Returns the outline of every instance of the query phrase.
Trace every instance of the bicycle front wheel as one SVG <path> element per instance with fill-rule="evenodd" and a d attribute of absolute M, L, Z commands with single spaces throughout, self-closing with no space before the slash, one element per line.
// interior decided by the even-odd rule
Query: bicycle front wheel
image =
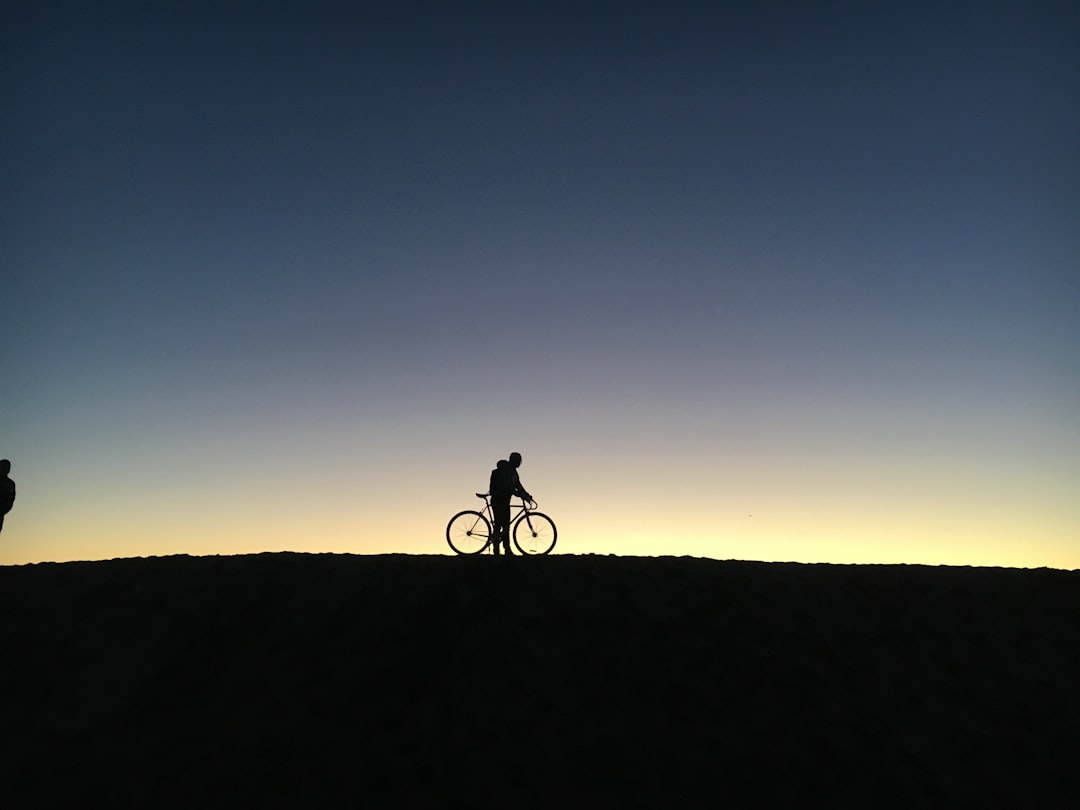
<path fill-rule="evenodd" d="M 556 528 L 552 520 L 544 514 L 536 512 L 531 512 L 524 515 L 514 524 L 513 531 L 514 544 L 523 555 L 543 555 L 549 553 L 555 545 L 557 534 Z"/>
<path fill-rule="evenodd" d="M 446 538 L 449 545 L 457 554 L 463 555 L 478 554 L 487 547 L 491 532 L 490 524 L 485 516 L 479 512 L 469 510 L 461 512 L 452 517 L 447 526 L 446 533 Z"/>

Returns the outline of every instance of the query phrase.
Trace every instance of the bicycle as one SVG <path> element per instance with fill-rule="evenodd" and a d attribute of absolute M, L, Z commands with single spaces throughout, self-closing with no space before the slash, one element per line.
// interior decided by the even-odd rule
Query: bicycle
<path fill-rule="evenodd" d="M 479 554 L 492 546 L 491 538 L 494 519 L 488 493 L 476 493 L 477 497 L 484 500 L 484 511 L 465 510 L 454 515 L 447 524 L 446 538 L 451 549 L 460 555 Z M 549 553 L 555 545 L 557 532 L 554 522 L 545 514 L 535 511 L 536 502 L 522 500 L 518 513 L 512 517 L 510 527 L 513 540 L 520 553 L 527 556 L 544 555 Z"/>

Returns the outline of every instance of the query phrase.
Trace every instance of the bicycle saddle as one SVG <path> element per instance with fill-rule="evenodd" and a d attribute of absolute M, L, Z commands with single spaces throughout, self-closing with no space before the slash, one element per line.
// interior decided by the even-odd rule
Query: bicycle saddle
<path fill-rule="evenodd" d="M 475 493 L 478 498 L 484 498 L 488 497 L 488 493 Z"/>

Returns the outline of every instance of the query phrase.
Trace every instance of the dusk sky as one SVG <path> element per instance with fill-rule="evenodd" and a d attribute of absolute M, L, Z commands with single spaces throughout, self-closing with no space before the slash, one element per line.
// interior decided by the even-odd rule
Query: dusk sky
<path fill-rule="evenodd" d="M 263 551 L 450 554 L 443 532 L 452 513 L 475 506 L 495 460 L 520 450 L 522 480 L 560 529 L 556 552 L 840 562 L 1080 567 L 1080 6 L 1072 2 L 888 3 L 136 3 L 8 3 L 0 13 L 0 169 L 0 456 L 11 459 L 19 497 L 0 534 L 0 563 Z"/>

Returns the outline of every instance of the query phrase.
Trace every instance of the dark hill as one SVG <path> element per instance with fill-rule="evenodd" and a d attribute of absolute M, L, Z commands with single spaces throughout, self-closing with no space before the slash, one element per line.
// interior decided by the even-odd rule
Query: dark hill
<path fill-rule="evenodd" d="M 1071 807 L 1080 792 L 1080 572 L 904 566 L 844 566 L 724 562 L 687 558 L 554 557 L 533 559 L 265 554 L 239 557 L 172 557 L 0 568 L 0 722 L 5 743 L 0 764 L 0 793 L 5 807 L 102 805 L 112 807 L 588 807 L 785 806 Z"/>

